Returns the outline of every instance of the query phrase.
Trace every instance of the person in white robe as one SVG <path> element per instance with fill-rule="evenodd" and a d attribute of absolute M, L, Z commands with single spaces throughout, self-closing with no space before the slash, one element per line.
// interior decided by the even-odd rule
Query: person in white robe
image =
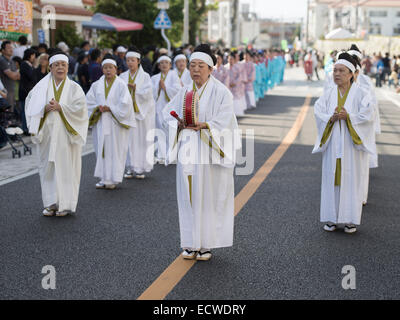
<path fill-rule="evenodd" d="M 29 92 L 25 107 L 27 125 L 32 136 L 32 142 L 37 145 L 39 160 L 39 171 L 44 208 L 43 215 L 48 216 L 64 216 L 76 211 L 78 201 L 81 173 L 81 157 L 82 147 L 86 142 L 88 127 L 88 116 L 85 95 L 81 87 L 67 77 L 68 69 L 68 57 L 62 53 L 57 53 L 50 57 L 50 73 L 37 83 L 35 87 Z"/>
<path fill-rule="evenodd" d="M 191 79 L 189 70 L 187 68 L 187 59 L 185 55 L 183 54 L 178 54 L 174 59 L 174 63 L 175 67 L 174 70 L 179 78 L 182 87 L 189 85 L 192 83 L 192 79 Z"/>
<path fill-rule="evenodd" d="M 155 118 L 155 102 L 153 96 L 153 90 L 150 77 L 143 69 L 140 63 L 141 54 L 136 50 L 129 50 L 126 55 L 126 60 L 129 70 L 121 74 L 120 77 L 127 85 L 132 98 L 134 112 L 136 120 L 136 126 L 130 130 L 128 154 L 127 158 L 125 178 L 129 179 L 135 177 L 138 179 L 145 179 L 145 174 L 152 171 L 154 163 L 154 140 Z"/>
<path fill-rule="evenodd" d="M 361 222 L 363 195 L 363 185 L 365 181 L 365 172 L 363 166 L 369 154 L 374 154 L 375 148 L 373 141 L 373 125 L 374 109 L 369 92 L 353 82 L 356 62 L 349 54 L 344 53 L 339 56 L 339 60 L 334 64 L 334 76 L 335 86 L 327 89 L 317 101 L 314 107 L 314 111 L 318 133 L 313 153 L 322 152 L 322 173 L 320 213 L 321 217 L 321 222 L 325 222 L 324 231 L 335 231 L 338 224 L 345 224 L 345 233 L 353 233 Z"/>
<path fill-rule="evenodd" d="M 93 83 L 89 91 L 86 96 L 89 113 L 89 126 L 93 127 L 92 133 L 93 137 L 93 144 L 96 155 L 96 163 L 94 176 L 101 179 L 96 185 L 96 189 L 115 189 L 117 184 L 122 182 L 127 157 L 130 129 L 136 126 L 136 123 L 131 95 L 125 82 L 117 76 L 117 65 L 114 59 L 110 58 L 105 58 L 102 63 L 103 75 L 100 79 Z"/>
<path fill-rule="evenodd" d="M 374 86 L 371 81 L 369 77 L 361 73 L 361 61 L 363 57 L 360 51 L 354 43 L 347 52 L 357 61 L 357 69 L 355 73 L 355 80 L 361 87 L 370 92 L 374 109 L 374 126 L 373 126 L 375 134 L 373 136 L 373 144 L 374 142 L 376 152 L 372 155 L 368 155 L 368 159 L 364 166 L 364 170 L 366 171 L 364 187 L 363 205 L 366 205 L 368 200 L 369 183 L 370 169 L 378 167 L 378 155 L 376 145 L 376 135 L 381 133 L 380 116 L 379 107 L 375 92 Z"/>
<path fill-rule="evenodd" d="M 233 97 L 228 88 L 211 75 L 215 63 L 215 59 L 208 45 L 199 45 L 191 56 L 189 68 L 193 81 L 191 87 L 182 88 L 163 111 L 164 127 L 168 138 L 168 155 L 166 165 L 177 161 L 176 177 L 181 246 L 184 250 L 182 256 L 186 259 L 209 260 L 211 256 L 211 249 L 232 246 L 233 242 L 234 214 L 234 187 L 233 172 L 236 160 L 236 153 L 241 145 L 240 138 L 237 131 L 238 127 L 233 105 Z M 192 89 L 199 100 L 198 109 L 198 120 L 194 126 L 186 126 L 184 122 L 184 103 L 186 94 Z M 171 112 L 175 112 L 180 122 L 171 116 Z"/>
<path fill-rule="evenodd" d="M 166 138 L 162 131 L 162 111 L 168 102 L 170 102 L 180 89 L 182 88 L 180 80 L 176 72 L 171 71 L 171 59 L 165 55 L 161 55 L 157 61 L 158 65 L 161 72 L 151 77 L 153 88 L 153 96 L 156 103 L 156 128 L 155 157 L 155 161 L 161 164 L 165 164 L 166 152 Z"/>

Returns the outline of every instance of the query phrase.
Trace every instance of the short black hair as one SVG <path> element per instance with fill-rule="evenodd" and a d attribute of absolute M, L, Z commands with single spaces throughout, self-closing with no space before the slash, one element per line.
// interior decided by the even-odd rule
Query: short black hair
<path fill-rule="evenodd" d="M 18 56 L 14 56 L 13 58 L 12 56 L 12 61 L 17 62 L 20 66 L 23 60 Z"/>
<path fill-rule="evenodd" d="M 116 61 L 113 55 L 109 53 L 108 53 L 106 54 L 105 54 L 102 60 L 103 61 L 107 59 L 111 59 L 115 61 L 116 63 Z"/>
<path fill-rule="evenodd" d="M 87 45 L 90 44 L 89 41 L 83 41 L 80 46 L 80 48 L 82 48 Z"/>
<path fill-rule="evenodd" d="M 129 47 L 127 52 L 131 51 L 132 52 L 136 52 L 140 54 L 142 54 L 141 50 L 140 50 L 134 45 L 132 45 Z"/>
<path fill-rule="evenodd" d="M 7 44 L 11 44 L 11 41 L 7 40 L 5 41 L 3 41 L 1 45 L 1 50 L 4 50 L 5 49 Z"/>
<path fill-rule="evenodd" d="M 202 52 L 208 54 L 212 59 L 214 65 L 216 65 L 217 61 L 217 59 L 213 53 L 210 47 L 210 45 L 206 44 L 198 44 L 200 45 L 196 46 L 193 52 Z"/>
<path fill-rule="evenodd" d="M 83 52 L 84 53 L 80 53 L 77 59 L 78 63 L 80 63 L 85 59 L 83 58 L 88 57 L 88 54 L 87 54 Z"/>
<path fill-rule="evenodd" d="M 18 42 L 22 45 L 26 45 L 28 41 L 27 37 L 23 35 L 22 35 L 18 38 Z"/>
<path fill-rule="evenodd" d="M 29 48 L 25 50 L 23 56 L 23 60 L 25 61 L 29 60 L 32 55 L 34 54 L 36 58 L 36 51 L 31 48 Z"/>
<path fill-rule="evenodd" d="M 96 61 L 101 55 L 101 51 L 98 49 L 96 48 L 92 50 L 90 54 L 90 58 L 92 61 Z"/>
<path fill-rule="evenodd" d="M 40 43 L 38 46 L 38 48 L 44 48 L 47 52 L 48 48 L 48 47 L 46 43 Z"/>
<path fill-rule="evenodd" d="M 113 52 L 115 52 L 120 45 L 121 44 L 114 44 L 112 48 Z"/>

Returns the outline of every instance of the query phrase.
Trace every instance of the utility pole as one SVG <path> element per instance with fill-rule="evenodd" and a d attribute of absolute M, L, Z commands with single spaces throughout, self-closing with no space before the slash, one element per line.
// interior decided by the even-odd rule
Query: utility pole
<path fill-rule="evenodd" d="M 309 39 L 309 14 L 310 0 L 307 0 L 307 8 L 306 25 L 306 30 L 305 41 L 305 45 L 306 49 L 308 47 Z"/>
<path fill-rule="evenodd" d="M 188 44 L 189 42 L 189 0 L 184 0 L 184 27 L 182 44 Z"/>

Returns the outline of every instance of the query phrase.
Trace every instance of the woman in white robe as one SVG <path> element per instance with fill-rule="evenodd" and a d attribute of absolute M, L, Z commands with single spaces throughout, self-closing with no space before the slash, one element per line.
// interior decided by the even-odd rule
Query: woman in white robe
<path fill-rule="evenodd" d="M 189 70 L 187 68 L 187 59 L 185 55 L 183 54 L 178 54 L 174 59 L 174 63 L 175 67 L 174 70 L 179 78 L 180 80 L 181 86 L 184 87 L 191 84 L 192 83 L 192 79 L 191 79 Z"/>
<path fill-rule="evenodd" d="M 360 224 L 361 220 L 363 196 L 363 185 L 365 181 L 365 171 L 362 164 L 366 162 L 367 154 L 375 154 L 372 133 L 374 111 L 369 93 L 352 81 L 354 75 L 356 62 L 348 53 L 342 53 L 335 64 L 334 69 L 334 79 L 336 86 L 327 89 L 317 101 L 314 107 L 314 111 L 317 125 L 318 134 L 313 153 L 322 152 L 322 159 L 321 209 L 320 207 L 321 222 L 326 222 L 323 230 L 330 231 L 336 230 L 338 224 L 345 224 L 345 232 L 352 233 L 356 231 L 356 225 Z"/>
<path fill-rule="evenodd" d="M 177 93 L 182 87 L 177 73 L 171 70 L 171 60 L 168 56 L 162 55 L 157 61 L 159 67 L 161 72 L 151 77 L 153 88 L 153 96 L 156 103 L 156 141 L 155 146 L 156 150 L 155 161 L 159 163 L 164 164 L 166 156 L 166 138 L 162 130 L 162 111 L 168 102 L 170 102 Z"/>
<path fill-rule="evenodd" d="M 81 87 L 67 78 L 68 66 L 68 57 L 62 53 L 58 53 L 50 57 L 49 61 L 51 72 L 39 82 L 30 92 L 27 97 L 25 107 L 27 123 L 30 133 L 33 134 L 32 141 L 37 145 L 39 158 L 39 171 L 44 208 L 43 215 L 48 216 L 63 216 L 75 212 L 78 200 L 81 172 L 81 158 L 82 146 L 86 143 L 88 119 L 85 95 Z"/>
<path fill-rule="evenodd" d="M 153 96 L 153 90 L 150 77 L 143 69 L 140 63 L 140 53 L 137 50 L 133 51 L 128 51 L 126 55 L 126 60 L 129 70 L 121 74 L 120 77 L 128 86 L 133 102 L 133 107 L 136 119 L 136 127 L 133 127 L 130 131 L 128 154 L 126 165 L 127 170 L 124 177 L 129 179 L 134 177 L 133 172 L 136 178 L 141 179 L 145 178 L 145 174 L 152 171 L 154 163 L 154 140 L 155 118 L 155 104 Z"/>
<path fill-rule="evenodd" d="M 130 131 L 131 128 L 136 126 L 132 99 L 127 86 L 117 75 L 117 65 L 114 59 L 108 58 L 102 61 L 103 76 L 93 84 L 86 96 L 89 112 L 89 126 L 92 126 L 93 144 L 97 159 L 94 176 L 102 179 L 96 185 L 96 189 L 115 189 L 117 184 L 122 182 L 127 156 Z"/>
<path fill-rule="evenodd" d="M 376 135 L 381 133 L 380 119 L 378 101 L 377 101 L 374 87 L 369 77 L 361 73 L 361 63 L 362 55 L 357 46 L 353 44 L 348 52 L 357 62 L 357 69 L 355 73 L 355 80 L 361 87 L 370 92 L 372 101 L 371 102 L 374 107 L 374 128 L 375 133 L 373 136 L 373 144 L 374 142 L 376 152 L 372 155 L 368 155 L 367 161 L 364 165 L 364 169 L 366 172 L 364 186 L 363 205 L 367 205 L 369 186 L 369 182 L 370 168 L 378 168 L 378 156 L 376 146 Z"/>
<path fill-rule="evenodd" d="M 177 161 L 177 189 L 181 245 L 184 250 L 183 255 L 184 259 L 210 260 L 211 256 L 211 249 L 232 246 L 233 242 L 234 210 L 234 185 L 233 174 L 236 158 L 236 151 L 241 145 L 237 130 L 238 126 L 233 107 L 233 98 L 227 87 L 211 75 L 215 62 L 208 45 L 200 45 L 190 57 L 190 70 L 193 81 L 191 87 L 199 98 L 197 126 L 191 127 L 185 126 L 182 121 L 178 121 L 170 115 L 173 110 L 182 120 L 185 96 L 189 88 L 183 88 L 167 106 L 163 112 L 165 130 L 169 139 L 167 164 Z M 210 53 L 201 52 L 196 50 L 204 50 Z"/>

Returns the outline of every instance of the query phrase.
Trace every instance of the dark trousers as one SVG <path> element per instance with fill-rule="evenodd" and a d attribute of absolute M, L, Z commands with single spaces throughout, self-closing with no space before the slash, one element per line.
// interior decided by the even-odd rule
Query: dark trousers
<path fill-rule="evenodd" d="M 382 87 L 382 82 L 381 84 L 382 77 L 382 73 L 376 73 L 375 78 L 376 76 L 376 87 Z"/>
<path fill-rule="evenodd" d="M 28 131 L 27 125 L 25 113 L 25 100 L 21 100 L 20 103 L 20 110 L 21 110 L 20 114 L 22 126 L 22 130 L 27 134 L 29 130 Z"/>

